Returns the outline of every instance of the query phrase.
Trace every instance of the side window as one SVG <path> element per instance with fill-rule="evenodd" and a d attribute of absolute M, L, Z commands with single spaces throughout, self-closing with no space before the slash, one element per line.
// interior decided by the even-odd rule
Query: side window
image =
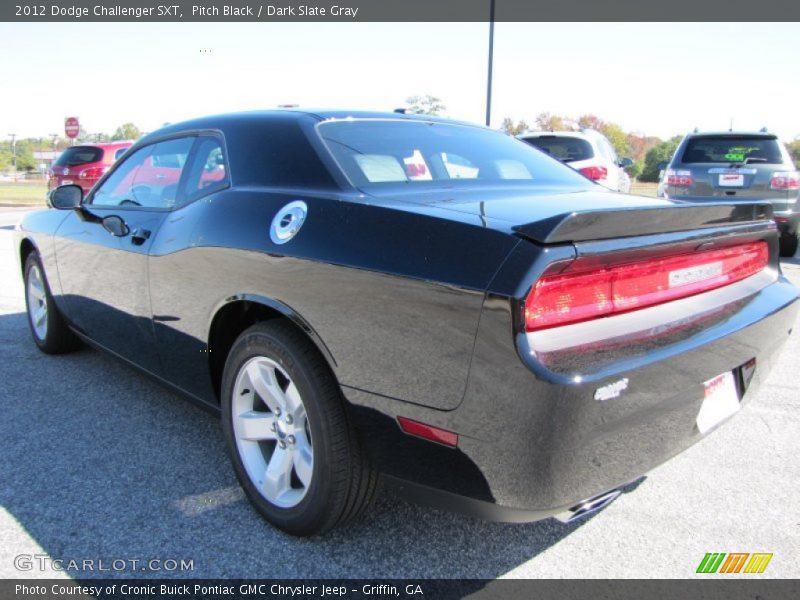
<path fill-rule="evenodd" d="M 94 194 L 91 203 L 96 206 L 136 206 L 132 193 L 132 188 L 136 175 L 143 165 L 149 158 L 154 148 L 153 146 L 147 146 L 124 158 L 119 166 Z"/>
<path fill-rule="evenodd" d="M 187 169 L 187 174 L 185 180 L 185 203 L 211 192 L 226 187 L 229 183 L 229 177 L 227 165 L 227 158 L 224 153 L 220 140 L 215 137 L 205 136 L 198 138 L 191 162 Z"/>
<path fill-rule="evenodd" d="M 171 208 L 177 204 L 178 186 L 185 163 L 195 138 L 187 137 L 160 142 L 140 149 L 134 153 L 121 158 L 122 163 L 94 194 L 92 204 L 98 206 L 136 206 L 154 208 Z"/>
<path fill-rule="evenodd" d="M 188 137 L 169 140 L 155 144 L 154 148 L 151 154 L 134 176 L 132 191 L 133 198 L 139 206 L 157 208 L 172 208 L 178 204 L 178 187 L 185 164 L 195 139 L 194 137 Z"/>

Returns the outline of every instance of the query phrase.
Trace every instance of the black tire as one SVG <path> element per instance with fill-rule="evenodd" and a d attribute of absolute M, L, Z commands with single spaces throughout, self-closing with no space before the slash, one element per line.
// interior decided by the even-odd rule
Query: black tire
<path fill-rule="evenodd" d="M 34 251 L 27 256 L 24 269 L 24 278 L 26 309 L 30 331 L 34 341 L 41 351 L 48 354 L 60 354 L 74 351 L 81 346 L 80 340 L 69 327 L 57 307 L 52 296 L 43 266 L 38 254 Z M 44 333 L 38 333 L 33 320 L 34 311 L 31 304 L 34 300 L 28 290 L 31 277 L 38 273 L 43 288 L 44 297 L 40 302 L 46 309 Z"/>
<path fill-rule="evenodd" d="M 798 238 L 800 234 L 799 232 L 794 234 L 785 234 L 780 237 L 780 257 L 794 257 L 798 249 Z"/>
<path fill-rule="evenodd" d="M 254 325 L 241 334 L 233 345 L 227 357 L 221 386 L 222 424 L 228 450 L 236 475 L 248 498 L 263 517 L 279 529 L 296 536 L 318 535 L 348 523 L 364 511 L 376 494 L 378 478 L 365 456 L 355 430 L 349 420 L 340 388 L 328 366 L 315 346 L 290 323 L 282 320 L 271 320 Z M 239 372 L 255 357 L 264 357 L 276 363 L 296 386 L 304 405 L 313 445 L 313 466 L 311 479 L 304 496 L 296 506 L 285 508 L 271 502 L 259 490 L 249 475 L 238 450 L 233 423 L 233 394 Z"/>

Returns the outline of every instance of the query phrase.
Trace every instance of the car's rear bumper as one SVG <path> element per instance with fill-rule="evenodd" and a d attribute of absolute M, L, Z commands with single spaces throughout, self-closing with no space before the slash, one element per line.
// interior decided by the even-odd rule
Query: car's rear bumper
<path fill-rule="evenodd" d="M 510 311 L 499 302 L 487 302 L 480 324 L 468 385 L 462 405 L 451 411 L 438 411 L 353 390 L 346 390 L 355 418 L 380 469 L 414 499 L 490 518 L 513 521 L 534 520 L 557 514 L 583 500 L 631 482 L 703 438 L 696 421 L 704 395 L 703 383 L 724 372 L 734 370 L 746 404 L 769 372 L 774 358 L 793 328 L 800 305 L 796 288 L 780 277 L 774 283 L 700 319 L 676 319 L 676 327 L 653 333 L 652 338 L 591 345 L 544 360 L 518 339 L 519 350 L 509 350 Z M 460 434 L 456 450 L 404 435 L 394 421 L 402 415 Z M 604 401 L 595 400 L 596 390 L 627 378 L 625 393 Z M 754 361 L 755 370 L 736 371 Z"/>

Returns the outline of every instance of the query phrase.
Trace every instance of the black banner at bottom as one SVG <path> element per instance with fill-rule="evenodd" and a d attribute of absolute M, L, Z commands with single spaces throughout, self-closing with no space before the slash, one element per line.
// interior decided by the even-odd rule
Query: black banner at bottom
<path fill-rule="evenodd" d="M 274 600 L 346 599 L 351 600 L 429 599 L 444 600 L 467 598 L 479 600 L 488 598 L 552 600 L 588 599 L 595 600 L 689 599 L 718 600 L 779 600 L 800 598 L 800 581 L 730 577 L 725 579 L 675 580 L 452 580 L 358 580 L 354 579 L 332 580 L 219 580 L 183 579 L 161 580 L 135 579 L 98 579 L 0 580 L 0 599 L 33 600 L 229 600 L 235 599 Z"/>

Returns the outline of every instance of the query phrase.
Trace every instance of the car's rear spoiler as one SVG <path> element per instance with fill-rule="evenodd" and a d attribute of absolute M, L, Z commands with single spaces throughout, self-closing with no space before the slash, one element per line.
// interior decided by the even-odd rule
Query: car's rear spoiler
<path fill-rule="evenodd" d="M 524 237 L 541 244 L 608 239 L 715 227 L 728 224 L 767 221 L 772 218 L 772 206 L 767 202 L 677 204 L 672 206 L 617 208 L 565 213 L 532 223 L 514 226 L 513 230 Z"/>

